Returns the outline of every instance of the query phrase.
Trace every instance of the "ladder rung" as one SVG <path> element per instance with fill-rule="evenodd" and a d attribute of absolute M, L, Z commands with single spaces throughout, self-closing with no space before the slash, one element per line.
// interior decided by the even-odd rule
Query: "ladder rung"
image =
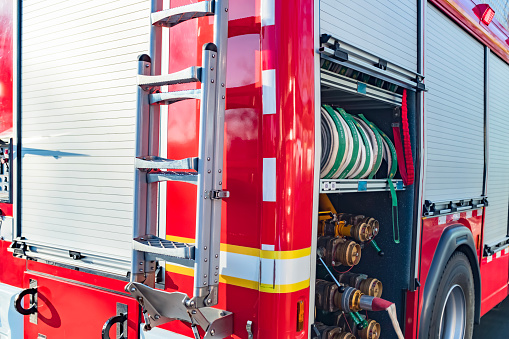
<path fill-rule="evenodd" d="M 153 235 L 146 235 L 133 239 L 133 249 L 139 251 L 149 254 L 153 258 L 163 259 L 169 261 L 173 261 L 172 258 L 181 259 L 176 261 L 182 262 L 182 259 L 189 260 L 189 265 L 195 258 L 195 245 L 191 244 L 171 241 L 157 237 Z"/>
<path fill-rule="evenodd" d="M 171 74 L 159 75 L 152 76 L 150 75 L 138 75 L 138 85 L 144 87 L 151 87 L 162 86 L 187 83 L 199 82 L 200 80 L 201 67 L 193 66 L 188 68 Z"/>
<path fill-rule="evenodd" d="M 195 90 L 190 90 L 178 91 L 159 93 L 149 94 L 149 100 L 150 104 L 163 104 L 168 105 L 180 101 L 190 99 L 201 99 L 201 89 L 197 89 Z"/>
<path fill-rule="evenodd" d="M 195 184 L 197 184 L 198 178 L 198 172 L 192 172 L 184 171 L 180 172 L 172 171 L 165 171 L 163 172 L 153 172 L 147 173 L 147 182 L 150 183 L 166 181 L 177 181 Z"/>
<path fill-rule="evenodd" d="M 196 157 L 189 158 L 177 160 L 167 159 L 155 156 L 148 156 L 141 158 L 136 158 L 135 163 L 136 168 L 143 169 L 174 169 L 193 170 L 197 171 L 198 167 L 198 158 Z"/>
<path fill-rule="evenodd" d="M 151 16 L 152 24 L 154 25 L 166 27 L 172 27 L 176 25 L 185 21 L 206 16 L 214 15 L 213 1 L 202 1 L 196 3 L 165 10 L 152 13 Z"/>

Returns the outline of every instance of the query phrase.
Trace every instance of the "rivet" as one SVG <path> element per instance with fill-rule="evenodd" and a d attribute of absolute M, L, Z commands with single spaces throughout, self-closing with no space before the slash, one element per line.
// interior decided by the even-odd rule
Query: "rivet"
<path fill-rule="evenodd" d="M 143 269 L 139 269 L 140 272 L 143 272 Z"/>
<path fill-rule="evenodd" d="M 207 278 L 207 275 L 205 273 L 204 278 Z"/>
<path fill-rule="evenodd" d="M 190 313 L 195 314 L 198 312 L 195 310 L 194 310 Z"/>
<path fill-rule="evenodd" d="M 214 69 L 214 67 L 211 67 L 210 70 L 213 71 Z"/>
<path fill-rule="evenodd" d="M 214 83 L 214 79 L 213 80 L 212 78 L 211 83 Z"/>
<path fill-rule="evenodd" d="M 204 282 L 203 285 L 207 285 L 207 282 Z"/>
<path fill-rule="evenodd" d="M 209 158 L 208 156 L 207 161 L 210 161 L 210 157 Z"/>
<path fill-rule="evenodd" d="M 156 320 L 160 319 L 160 316 L 159 315 L 155 315 L 154 317 Z"/>
<path fill-rule="evenodd" d="M 146 68 L 150 67 L 150 64 L 146 64 L 145 66 Z"/>
<path fill-rule="evenodd" d="M 211 170 L 206 171 L 209 173 L 211 173 Z"/>
<path fill-rule="evenodd" d="M 220 268 L 218 267 L 217 265 L 215 268 L 216 270 Z"/>
<path fill-rule="evenodd" d="M 218 258 L 218 254 L 217 255 L 216 253 L 215 258 Z"/>
<path fill-rule="evenodd" d="M 207 301 L 208 304 L 211 304 L 212 303 L 212 299 L 209 298 Z"/>
<path fill-rule="evenodd" d="M 215 335 L 215 331 L 213 328 L 210 333 L 212 337 L 213 336 Z"/>
<path fill-rule="evenodd" d="M 223 87 L 226 85 L 223 83 L 220 85 Z"/>
<path fill-rule="evenodd" d="M 133 292 L 137 290 L 135 289 L 137 288 L 133 287 L 131 288 L 131 292 Z"/>
<path fill-rule="evenodd" d="M 140 262 L 139 265 L 143 265 L 143 262 Z"/>
<path fill-rule="evenodd" d="M 219 185 L 222 185 L 222 181 L 219 181 Z"/>
<path fill-rule="evenodd" d="M 220 173 L 223 171 L 220 169 L 217 171 Z"/>
<path fill-rule="evenodd" d="M 228 8 L 225 8 L 225 12 L 228 12 Z"/>
<path fill-rule="evenodd" d="M 215 283 L 218 283 L 218 280 L 215 280 Z"/>
<path fill-rule="evenodd" d="M 217 272 L 213 275 L 218 276 L 218 273 Z"/>
<path fill-rule="evenodd" d="M 209 260 L 206 258 L 205 257 L 204 262 L 207 262 Z"/>
<path fill-rule="evenodd" d="M 212 58 L 215 58 L 215 54 L 212 54 Z"/>
<path fill-rule="evenodd" d="M 205 245 L 204 250 L 207 250 L 207 246 L 206 247 Z"/>
<path fill-rule="evenodd" d="M 223 94 L 222 99 L 225 99 L 225 96 Z"/>

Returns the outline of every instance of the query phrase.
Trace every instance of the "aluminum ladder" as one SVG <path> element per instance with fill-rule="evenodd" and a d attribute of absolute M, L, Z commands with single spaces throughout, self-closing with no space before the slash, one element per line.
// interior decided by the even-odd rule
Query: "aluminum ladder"
<path fill-rule="evenodd" d="M 205 1 L 165 10 L 158 8 L 160 1 L 152 0 L 151 27 L 151 57 L 142 54 L 138 59 L 138 108 L 136 126 L 136 142 L 133 245 L 133 256 L 130 282 L 125 288 L 142 306 L 146 330 L 174 320 L 190 322 L 196 339 L 200 338 L 197 326 L 201 327 L 205 333 L 204 338 L 223 338 L 231 335 L 233 328 L 233 313 L 210 307 L 218 304 L 218 292 L 220 259 L 221 199 L 228 197 L 230 192 L 222 190 L 226 63 L 228 16 L 228 0 Z M 157 212 L 158 182 L 179 181 L 197 185 L 196 238 L 194 244 L 169 241 L 157 236 Z M 176 160 L 159 158 L 159 106 L 190 99 L 200 99 L 199 157 Z M 175 73 L 161 75 L 160 44 L 162 26 L 170 28 L 183 22 L 206 16 L 214 16 L 214 41 L 203 46 L 201 67 L 194 66 Z M 194 268 L 194 291 L 192 297 L 180 292 L 170 293 L 155 289 L 155 271 L 156 261 L 165 261 Z M 160 86 L 200 82 L 201 89 L 160 92 Z"/>

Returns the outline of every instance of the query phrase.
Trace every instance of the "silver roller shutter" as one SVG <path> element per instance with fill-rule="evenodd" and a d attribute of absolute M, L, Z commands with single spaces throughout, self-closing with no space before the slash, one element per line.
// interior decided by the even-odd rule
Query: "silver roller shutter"
<path fill-rule="evenodd" d="M 398 1 L 392 0 L 381 1 L 375 0 L 320 0 L 320 33 L 330 35 L 356 47 L 362 49 L 407 69 L 415 72 L 417 68 L 417 0 Z"/>
<path fill-rule="evenodd" d="M 509 142 L 509 135 L 506 127 L 509 122 L 509 89 L 507 86 L 507 79 L 509 79 L 509 65 L 500 59 L 495 55 L 491 53 L 489 61 L 489 108 L 488 119 L 489 123 L 488 132 L 489 158 L 488 162 L 487 193 L 489 205 L 486 209 L 484 232 L 484 240 L 487 245 L 504 239 L 507 235 L 508 219 L 509 193 L 509 182 L 508 178 L 509 170 L 509 158 L 507 153 Z"/>
<path fill-rule="evenodd" d="M 83 265 L 91 267 L 99 263 L 109 266 L 116 272 L 129 270 L 131 254 L 133 203 L 137 56 L 148 52 L 150 0 L 88 1 L 33 0 L 22 2 L 22 133 L 22 234 L 39 256 L 50 259 L 54 255 L 69 258 L 68 250 L 81 252 L 86 263 L 76 261 L 77 266 Z"/>
<path fill-rule="evenodd" d="M 479 197 L 482 195 L 484 160 L 484 50 L 482 45 L 464 31 L 433 6 L 428 4 L 426 14 L 425 63 L 426 88 L 430 90 L 425 95 L 425 176 L 424 199 L 434 201 Z"/>

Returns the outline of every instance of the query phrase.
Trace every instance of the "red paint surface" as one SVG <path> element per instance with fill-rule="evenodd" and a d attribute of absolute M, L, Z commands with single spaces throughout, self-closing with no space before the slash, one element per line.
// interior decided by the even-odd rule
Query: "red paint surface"
<path fill-rule="evenodd" d="M 495 18 L 488 27 L 480 21 L 475 9 L 476 3 L 470 0 L 430 0 L 430 2 L 434 4 L 450 17 L 464 29 L 474 36 L 499 56 L 507 62 L 509 62 L 509 46 L 506 41 L 509 37 L 509 33 Z M 479 25 L 474 24 L 479 22 Z"/>
<path fill-rule="evenodd" d="M 12 204 L 4 203 L 0 203 L 0 215 L 5 216 L 13 217 L 13 206 Z"/>
<path fill-rule="evenodd" d="M 314 116 L 314 43 L 313 0 L 281 0 L 276 2 L 275 27 L 276 40 L 280 42 L 277 47 L 276 70 L 277 136 L 276 155 L 277 191 L 276 196 L 277 229 L 276 250 L 293 250 L 311 247 L 311 235 L 313 191 L 314 143 L 314 129 L 315 125 Z"/>
<path fill-rule="evenodd" d="M 7 250 L 11 243 L 7 241 L 0 240 L 0 283 L 3 283 L 18 287 L 23 287 L 23 273 L 25 269 L 26 262 L 24 259 L 14 258 L 11 252 L 8 252 Z"/>
<path fill-rule="evenodd" d="M 492 256 L 491 262 L 488 262 L 487 258 L 483 258 L 480 265 L 481 273 L 481 288 L 482 286 L 481 295 L 481 316 L 485 314 L 494 307 L 504 300 L 509 294 L 509 290 L 508 286 L 509 280 L 509 254 L 504 254 L 503 250 L 498 258 L 497 255 Z"/>
<path fill-rule="evenodd" d="M 116 302 L 128 304 L 128 338 L 137 338 L 139 313 L 137 301 L 133 298 L 95 289 L 32 273 L 24 273 L 24 288 L 29 288 L 29 279 L 37 279 L 38 293 L 38 324 L 33 324 L 25 320 L 25 332 L 24 337 L 28 339 L 37 338 L 39 333 L 49 338 L 74 338 L 79 339 L 100 338 L 102 327 L 109 318 L 116 315 Z M 110 333 L 111 338 L 115 337 L 113 328 Z"/>

